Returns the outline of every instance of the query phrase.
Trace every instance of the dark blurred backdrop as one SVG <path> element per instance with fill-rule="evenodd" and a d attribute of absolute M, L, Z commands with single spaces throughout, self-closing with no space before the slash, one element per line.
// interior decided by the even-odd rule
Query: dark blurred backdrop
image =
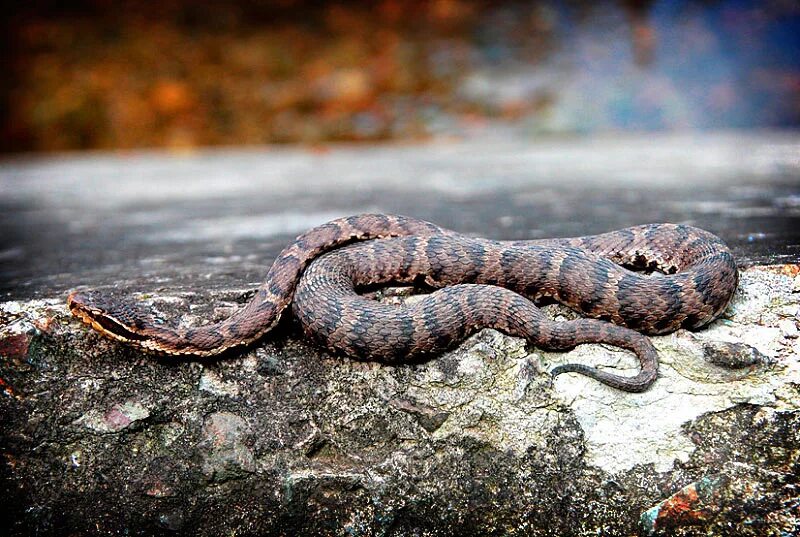
<path fill-rule="evenodd" d="M 186 148 L 224 144 L 299 143 L 314 144 L 332 141 L 413 140 L 442 137 L 567 135 L 603 131 L 797 127 L 800 122 L 800 2 L 793 0 L 624 1 L 592 2 L 563 1 L 393 0 L 338 2 L 317 0 L 243 1 L 142 1 L 88 0 L 25 2 L 3 11 L 3 75 L 0 79 L 0 149 L 5 152 L 148 147 Z"/>

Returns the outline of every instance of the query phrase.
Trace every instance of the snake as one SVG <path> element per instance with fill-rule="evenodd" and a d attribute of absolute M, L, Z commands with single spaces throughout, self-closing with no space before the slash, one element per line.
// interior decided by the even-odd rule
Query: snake
<path fill-rule="evenodd" d="M 75 290 L 66 299 L 71 313 L 104 336 L 161 355 L 211 357 L 253 344 L 274 328 L 289 306 L 306 336 L 336 354 L 394 364 L 445 352 L 482 328 L 493 328 L 546 350 L 567 350 L 583 343 L 603 343 L 633 352 L 640 362 L 639 373 L 629 377 L 579 363 L 559 365 L 549 372 L 554 376 L 574 371 L 626 392 L 645 392 L 658 376 L 658 355 L 648 335 L 665 334 L 681 328 L 699 329 L 723 315 L 738 285 L 738 272 L 733 253 L 717 235 L 685 224 L 646 224 L 591 236 L 517 241 L 500 241 L 463 235 L 423 220 L 398 215 L 362 214 L 331 221 L 301 234 L 278 254 L 261 285 L 247 304 L 220 322 L 188 327 L 166 322 L 134 301 L 97 290 Z M 362 291 L 389 284 L 412 285 L 430 292 L 400 306 L 368 299 Z M 552 320 L 539 307 L 550 301 L 562 303 L 582 316 L 571 320 Z"/>

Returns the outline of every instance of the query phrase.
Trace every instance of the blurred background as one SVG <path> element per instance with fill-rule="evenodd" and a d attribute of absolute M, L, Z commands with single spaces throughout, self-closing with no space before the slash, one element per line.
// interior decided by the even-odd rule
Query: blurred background
<path fill-rule="evenodd" d="M 211 0 L 202 2 L 113 0 L 47 1 L 22 2 L 2 14 L 4 76 L 0 80 L 0 150 L 14 152 L 165 147 L 182 150 L 205 146 L 278 143 L 319 144 L 338 141 L 396 141 L 503 136 L 528 137 L 628 131 L 786 128 L 800 125 L 800 3 L 795 0 L 615 1 L 586 2 L 572 1 L 390 0 L 341 2 L 318 0 Z"/>
<path fill-rule="evenodd" d="M 648 222 L 681 222 L 708 229 L 726 239 L 742 265 L 800 262 L 800 4 L 797 0 L 599 1 L 386 0 L 339 2 L 320 0 L 231 1 L 44 0 L 21 3 L 2 12 L 3 72 L 0 82 L 0 297 L 51 296 L 83 284 L 133 290 L 255 287 L 280 249 L 299 233 L 336 217 L 364 212 L 389 212 L 416 216 L 468 234 L 503 239 L 586 235 Z"/>

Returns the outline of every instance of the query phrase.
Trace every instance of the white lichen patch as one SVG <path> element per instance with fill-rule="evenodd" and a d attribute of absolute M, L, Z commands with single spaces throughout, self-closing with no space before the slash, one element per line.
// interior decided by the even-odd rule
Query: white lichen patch
<path fill-rule="evenodd" d="M 527 353 L 523 340 L 506 336 L 493 330 L 484 330 L 454 351 L 417 369 L 416 374 L 406 392 L 407 396 L 449 414 L 447 420 L 431 434 L 435 438 L 443 438 L 452 435 L 467 435 L 494 445 L 503 450 L 522 454 L 532 447 L 541 444 L 541 433 L 551 430 L 559 417 L 558 406 L 547 394 L 550 381 L 538 367 L 539 356 Z M 447 368 L 455 362 L 455 367 Z"/>
<path fill-rule="evenodd" d="M 576 374 L 562 375 L 555 380 L 556 392 L 572 409 L 584 430 L 587 446 L 587 461 L 609 472 L 620 472 L 640 464 L 653 464 L 657 471 L 668 471 L 676 460 L 687 460 L 695 446 L 681 430 L 684 424 L 708 412 L 718 412 L 742 403 L 758 404 L 789 410 L 800 409 L 800 401 L 781 394 L 791 393 L 788 385 L 800 383 L 800 372 L 796 345 L 778 326 L 787 311 L 796 311 L 800 303 L 800 294 L 792 293 L 792 277 L 761 270 L 743 272 L 740 290 L 731 308 L 731 319 L 714 322 L 709 328 L 693 333 L 682 331 L 653 339 L 660 356 L 659 378 L 649 390 L 641 394 L 630 394 L 618 391 Z M 600 345 L 581 346 L 568 353 L 546 353 L 545 358 L 548 367 L 569 362 L 580 362 L 611 369 L 620 374 L 636 374 L 636 365 L 634 356 Z M 704 355 L 705 342 L 725 342 L 743 344 L 756 349 L 764 358 L 761 362 L 737 369 L 729 369 L 709 362 Z"/>

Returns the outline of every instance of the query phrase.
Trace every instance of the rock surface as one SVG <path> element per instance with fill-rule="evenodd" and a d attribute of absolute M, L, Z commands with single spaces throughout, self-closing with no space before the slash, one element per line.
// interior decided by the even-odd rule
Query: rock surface
<path fill-rule="evenodd" d="M 276 535 L 789 535 L 800 531 L 800 343 L 788 326 L 800 323 L 799 265 L 748 268 L 743 272 L 739 292 L 724 318 L 698 333 L 682 331 L 653 339 L 663 363 L 655 386 L 644 394 L 624 394 L 577 375 L 562 375 L 553 382 L 545 370 L 572 360 L 634 372 L 634 357 L 602 345 L 582 346 L 568 353 L 545 353 L 492 330 L 482 331 L 451 352 L 425 363 L 395 367 L 331 356 L 303 342 L 296 327 L 287 321 L 255 348 L 225 359 L 201 361 L 154 358 L 102 338 L 69 316 L 62 297 L 0 303 L 0 451 L 4 460 L 1 494 L 8 514 L 4 525 L 9 535 L 115 534 Z M 224 316 L 248 297 L 237 289 L 186 295 L 139 296 L 168 316 L 191 308 L 183 323 Z M 546 307 L 553 317 L 573 315 L 559 306 Z"/>
<path fill-rule="evenodd" d="M 0 493 L 5 509 L 4 534 L 255 535 L 790 535 L 800 532 L 798 467 L 800 318 L 800 206 L 797 132 L 706 132 L 538 140 L 496 139 L 408 146 L 233 149 L 183 154 L 141 151 L 0 160 Z M 662 361 L 659 380 L 646 394 L 624 394 L 573 374 L 551 380 L 546 370 L 573 359 L 633 373 L 634 357 L 609 346 L 582 346 L 567 354 L 545 353 L 496 332 L 482 331 L 452 352 L 425 363 L 393 367 L 333 357 L 304 342 L 289 318 L 250 351 L 217 360 L 178 360 L 151 357 L 101 338 L 66 313 L 66 291 L 82 284 L 133 296 L 162 315 L 191 325 L 221 319 L 247 301 L 281 247 L 296 234 L 334 217 L 370 211 L 410 214 L 470 234 L 506 240 L 586 234 L 648 222 L 669 221 L 698 225 L 722 236 L 744 268 L 739 293 L 725 317 L 699 333 L 681 332 L 653 339 Z M 549 315 L 568 318 L 572 312 L 551 305 Z M 380 293 L 383 300 L 402 301 L 403 293 Z"/>
<path fill-rule="evenodd" d="M 334 218 L 365 212 L 384 212 L 411 215 L 466 234 L 512 240 L 586 235 L 654 221 L 692 224 L 719 235 L 731 247 L 740 265 L 800 263 L 800 135 L 790 132 L 744 132 L 628 135 L 530 141 L 501 139 L 408 146 L 337 146 L 310 151 L 300 148 L 248 148 L 177 154 L 152 151 L 60 155 L 44 158 L 0 160 L 0 300 L 47 298 L 80 285 L 109 286 L 122 291 L 169 292 L 242 287 L 242 292 L 256 287 L 279 250 L 298 234 Z"/>

